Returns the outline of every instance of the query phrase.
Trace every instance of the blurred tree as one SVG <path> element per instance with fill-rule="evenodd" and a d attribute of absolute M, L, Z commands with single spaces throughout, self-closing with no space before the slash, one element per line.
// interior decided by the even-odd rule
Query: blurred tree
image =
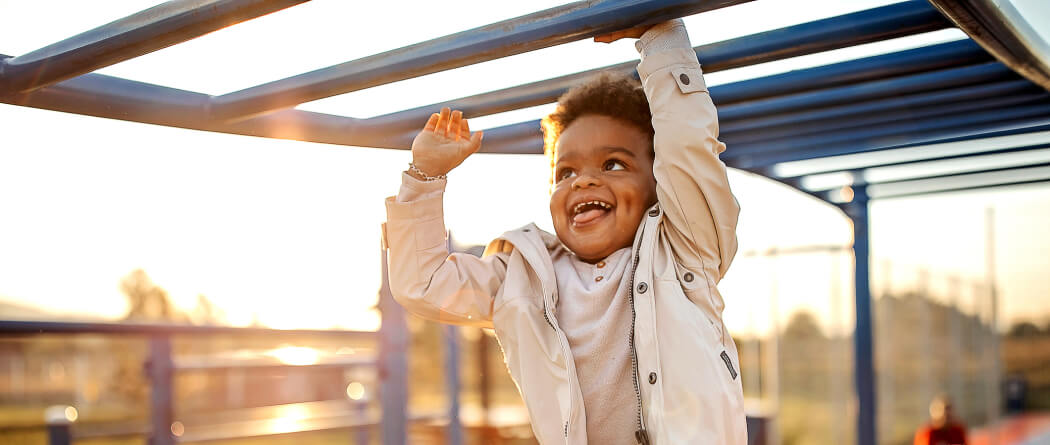
<path fill-rule="evenodd" d="M 124 319 L 135 321 L 188 321 L 185 315 L 178 312 L 173 305 L 167 292 L 151 280 L 143 269 L 135 269 L 123 278 L 120 283 L 120 289 L 128 299 L 129 309 Z"/>
<path fill-rule="evenodd" d="M 815 317 L 812 313 L 805 311 L 798 311 L 793 314 L 786 325 L 784 332 L 784 337 L 790 339 L 800 339 L 798 340 L 825 338 L 825 337 Z"/>
<path fill-rule="evenodd" d="M 194 324 L 204 324 L 208 325 L 225 324 L 226 320 L 226 315 L 224 311 L 217 306 L 209 299 L 204 295 L 198 293 L 196 305 L 191 312 L 190 317 Z"/>
<path fill-rule="evenodd" d="M 147 322 L 189 322 L 187 315 L 178 311 L 171 302 L 168 292 L 152 281 L 143 269 L 135 269 L 121 279 L 119 287 L 128 300 L 128 311 L 124 317 L 124 321 Z M 112 343 L 112 356 L 117 366 L 111 385 L 112 391 L 120 395 L 130 405 L 144 407 L 148 396 L 148 385 L 143 372 L 143 361 L 146 354 L 145 345 L 139 341 L 130 343 L 121 341 Z"/>
<path fill-rule="evenodd" d="M 1019 322 L 1012 325 L 1008 332 L 1008 336 L 1016 338 L 1033 337 L 1041 335 L 1043 333 L 1038 326 L 1031 322 L 1023 321 L 1024 322 Z"/>

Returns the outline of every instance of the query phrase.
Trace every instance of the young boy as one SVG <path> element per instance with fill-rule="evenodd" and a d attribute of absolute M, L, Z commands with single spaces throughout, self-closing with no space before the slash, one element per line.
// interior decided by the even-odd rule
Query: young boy
<path fill-rule="evenodd" d="M 387 200 L 388 219 L 384 231 L 389 253 L 390 287 L 396 299 L 410 312 L 435 321 L 495 328 L 508 368 L 528 408 L 534 433 L 542 444 L 746 444 L 746 434 L 736 348 L 722 321 L 723 300 L 716 287 L 735 254 L 738 206 L 730 190 L 724 165 L 717 156 L 726 148 L 718 139 L 717 115 L 682 21 L 675 20 L 648 28 L 635 28 L 595 38 L 606 43 L 624 37 L 639 38 L 641 87 L 632 79 L 607 73 L 564 94 L 556 111 L 544 120 L 545 145 L 552 162 L 550 209 L 556 237 L 530 225 L 506 233 L 489 245 L 483 258 L 447 253 L 442 210 L 444 175 L 481 146 L 481 132 L 471 134 L 461 113 L 446 109 L 432 116 L 411 147 L 413 158 L 398 195 Z"/>

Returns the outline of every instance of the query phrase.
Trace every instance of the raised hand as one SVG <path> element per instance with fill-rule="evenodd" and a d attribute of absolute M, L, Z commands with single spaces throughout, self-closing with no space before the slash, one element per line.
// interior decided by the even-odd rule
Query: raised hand
<path fill-rule="evenodd" d="M 446 107 L 439 113 L 432 114 L 423 129 L 415 138 L 412 145 L 413 164 L 426 175 L 434 177 L 446 174 L 461 163 L 470 155 L 476 152 L 480 148 L 483 135 L 482 130 L 471 134 L 466 118 L 463 119 L 461 111 L 452 111 Z"/>

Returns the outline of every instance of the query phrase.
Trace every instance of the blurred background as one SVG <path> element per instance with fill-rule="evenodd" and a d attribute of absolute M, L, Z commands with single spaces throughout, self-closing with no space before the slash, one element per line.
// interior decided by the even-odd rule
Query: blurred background
<path fill-rule="evenodd" d="M 493 332 L 470 328 L 449 328 L 401 314 L 383 295 L 379 224 L 385 219 L 382 198 L 395 194 L 409 157 L 407 152 L 208 133 L 0 105 L 0 325 L 0 444 L 44 444 L 55 437 L 49 426 L 72 424 L 77 444 L 147 444 L 158 406 L 171 406 L 170 434 L 183 444 L 382 443 L 384 406 L 403 396 L 409 443 L 533 443 L 527 414 L 507 373 Z M 1050 188 L 1046 183 L 871 201 L 871 267 L 879 444 L 907 444 L 927 420 L 931 399 L 946 393 L 974 443 L 1013 444 L 1050 430 Z M 740 252 L 720 288 L 727 301 L 724 317 L 737 345 L 748 411 L 770 444 L 850 444 L 856 442 L 853 370 L 854 293 L 851 221 L 837 209 L 781 184 L 734 169 L 729 177 L 742 209 L 739 227 Z M 558 5 L 565 2 L 409 2 L 401 5 L 317 0 L 100 70 L 105 74 L 211 94 L 219 94 Z M 631 41 L 605 45 L 581 41 L 303 104 L 297 108 L 363 118 L 637 58 Z M 532 221 L 549 230 L 546 158 L 527 155 L 474 155 L 450 175 L 444 213 L 457 250 L 480 253 L 480 246 L 506 230 Z M 150 0 L 82 2 L 0 0 L 2 53 L 18 55 L 154 5 Z M 805 9 L 774 0 L 759 1 L 685 18 L 694 46 L 893 3 L 880 0 L 809 0 Z M 711 74 L 710 86 L 964 38 L 955 28 Z M 542 116 L 554 108 L 546 105 L 471 120 L 475 131 Z M 20 321 L 74 323 L 67 333 L 37 334 Z M 395 369 L 405 385 L 384 388 L 381 369 Z M 1017 8 L 1046 14 L 1045 3 L 1017 0 Z M 200 327 L 158 330 L 149 327 L 170 324 Z M 127 329 L 100 329 L 116 322 Z"/>

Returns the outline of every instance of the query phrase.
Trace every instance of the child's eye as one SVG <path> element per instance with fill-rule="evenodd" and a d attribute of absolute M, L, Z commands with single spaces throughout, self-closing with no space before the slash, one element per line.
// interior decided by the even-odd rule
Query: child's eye
<path fill-rule="evenodd" d="M 566 168 L 559 171 L 557 176 L 557 180 L 560 181 L 567 179 L 573 176 L 575 176 L 575 172 L 571 169 Z"/>
<path fill-rule="evenodd" d="M 605 163 L 604 167 L 606 171 L 623 170 L 626 168 L 620 161 L 610 160 Z"/>

